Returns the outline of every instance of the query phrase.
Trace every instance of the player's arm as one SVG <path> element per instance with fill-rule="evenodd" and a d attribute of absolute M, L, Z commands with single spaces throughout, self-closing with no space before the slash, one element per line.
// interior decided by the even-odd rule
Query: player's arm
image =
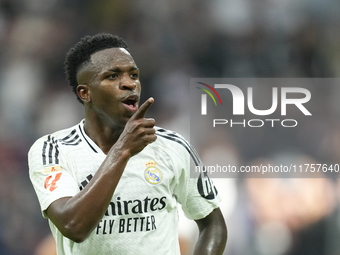
<path fill-rule="evenodd" d="M 194 255 L 219 255 L 223 254 L 225 247 L 227 239 L 227 228 L 222 214 L 219 208 L 213 210 L 209 215 L 202 219 L 196 220 L 199 230 L 199 237 L 195 249 Z"/>
<path fill-rule="evenodd" d="M 46 213 L 47 217 L 52 221 L 63 235 L 76 242 L 83 242 L 87 237 L 99 223 L 107 209 L 123 172 L 129 159 L 142 150 L 150 143 L 156 140 L 155 130 L 153 128 L 156 122 L 152 119 L 145 119 L 144 116 L 147 110 L 153 103 L 154 99 L 148 99 L 128 121 L 121 135 L 116 143 L 112 147 L 108 153 L 106 158 L 101 165 L 94 176 L 86 187 L 76 195 L 72 197 L 67 197 L 61 198 L 55 201 L 47 208 Z"/>

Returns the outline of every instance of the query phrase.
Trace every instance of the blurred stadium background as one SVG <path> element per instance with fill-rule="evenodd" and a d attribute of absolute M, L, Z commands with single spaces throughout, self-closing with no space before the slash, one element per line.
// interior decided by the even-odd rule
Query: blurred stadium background
<path fill-rule="evenodd" d="M 157 100 L 148 113 L 155 118 L 158 125 L 178 132 L 189 138 L 188 106 L 189 78 L 197 77 L 338 77 L 340 73 L 340 0 L 210 0 L 165 1 L 149 0 L 142 1 L 78 0 L 0 0 L 0 215 L 0 255 L 49 255 L 47 247 L 54 247 L 50 241 L 47 221 L 42 218 L 37 200 L 28 178 L 27 153 L 30 146 L 40 136 L 78 123 L 83 116 L 83 110 L 66 83 L 62 67 L 66 51 L 84 35 L 106 32 L 118 34 L 128 42 L 132 54 L 141 71 L 143 90 L 142 99 L 152 96 Z M 340 254 L 340 214 L 339 209 L 340 181 L 325 179 L 216 179 L 215 183 L 219 188 L 223 199 L 222 208 L 229 230 L 229 239 L 225 254 L 232 255 L 331 255 Z M 310 143 L 310 148 L 300 154 L 312 161 L 340 162 L 340 106 L 338 102 L 340 90 L 325 90 L 326 98 L 333 98 L 331 105 L 333 114 L 323 116 L 331 125 L 316 124 L 306 133 L 299 134 L 299 139 Z M 186 221 L 181 214 L 180 236 L 183 254 L 190 254 L 197 234 L 194 223 Z M 245 157 L 239 153 L 243 150 L 230 139 L 223 144 L 231 164 L 260 160 Z M 209 146 L 197 148 L 204 161 L 209 158 Z M 327 155 L 317 156 L 319 145 L 328 148 Z M 326 107 L 330 104 L 319 104 L 320 108 Z M 262 160 L 270 160 L 264 154 Z"/>

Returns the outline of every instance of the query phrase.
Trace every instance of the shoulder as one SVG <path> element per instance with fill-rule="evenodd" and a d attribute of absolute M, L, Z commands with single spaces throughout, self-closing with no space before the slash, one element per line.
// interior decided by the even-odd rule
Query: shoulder
<path fill-rule="evenodd" d="M 165 149 L 170 150 L 177 154 L 180 157 L 186 157 L 190 156 L 193 161 L 197 166 L 200 162 L 200 159 L 197 152 L 196 151 L 193 147 L 183 136 L 178 133 L 174 131 L 168 130 L 164 128 L 155 126 L 157 127 L 155 127 L 157 137 L 156 144 L 158 144 L 164 148 Z"/>
<path fill-rule="evenodd" d="M 177 147 L 175 148 L 186 150 L 190 148 L 190 144 L 189 143 L 184 137 L 177 133 L 177 132 L 165 129 L 165 128 L 155 126 L 157 127 L 155 127 L 157 138 L 157 142 L 172 148 L 173 147 Z"/>
<path fill-rule="evenodd" d="M 34 143 L 31 147 L 28 153 L 29 157 L 29 159 L 33 157 L 34 157 L 35 154 L 38 154 L 43 157 L 43 158 L 47 156 L 47 154 L 52 152 L 53 151 L 58 154 L 60 148 L 64 145 L 76 145 L 80 143 L 81 142 L 81 138 L 79 132 L 79 127 L 78 129 L 79 124 L 75 125 L 75 126 L 61 130 L 55 132 L 50 134 L 45 135 L 35 141 Z"/>
<path fill-rule="evenodd" d="M 45 135 L 36 140 L 32 146 L 31 149 L 38 146 L 38 147 L 43 144 L 50 143 L 55 143 L 59 142 L 63 144 L 65 143 L 69 143 L 74 142 L 78 139 L 80 139 L 78 132 L 78 124 L 74 126 L 66 129 L 60 130 L 50 134 Z"/>

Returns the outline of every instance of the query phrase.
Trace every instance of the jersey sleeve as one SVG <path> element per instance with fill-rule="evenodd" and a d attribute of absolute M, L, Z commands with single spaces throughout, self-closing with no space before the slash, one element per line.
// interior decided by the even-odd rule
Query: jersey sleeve
<path fill-rule="evenodd" d="M 39 139 L 35 143 L 31 148 L 28 154 L 29 176 L 38 198 L 43 215 L 46 219 L 45 211 L 51 203 L 60 198 L 65 197 L 71 197 L 78 193 L 79 189 L 76 181 L 72 173 L 70 164 L 62 150 L 59 146 L 58 141 L 50 135 Z"/>
<path fill-rule="evenodd" d="M 177 163 L 177 168 L 180 168 L 180 173 L 177 186 L 176 185 L 175 193 L 177 200 L 182 206 L 183 211 L 187 218 L 195 220 L 201 219 L 205 217 L 215 209 L 218 208 L 221 200 L 217 190 L 212 181 L 206 173 L 196 173 L 196 166 L 201 166 L 202 163 L 196 151 L 188 142 L 184 140 L 183 149 L 180 154 L 180 159 Z"/>

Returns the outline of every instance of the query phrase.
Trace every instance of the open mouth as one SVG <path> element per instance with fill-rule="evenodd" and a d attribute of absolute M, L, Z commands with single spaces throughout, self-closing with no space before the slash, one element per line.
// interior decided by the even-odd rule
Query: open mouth
<path fill-rule="evenodd" d="M 121 102 L 129 109 L 129 110 L 134 112 L 137 111 L 138 107 L 138 97 L 136 96 L 130 96 L 128 97 Z"/>

